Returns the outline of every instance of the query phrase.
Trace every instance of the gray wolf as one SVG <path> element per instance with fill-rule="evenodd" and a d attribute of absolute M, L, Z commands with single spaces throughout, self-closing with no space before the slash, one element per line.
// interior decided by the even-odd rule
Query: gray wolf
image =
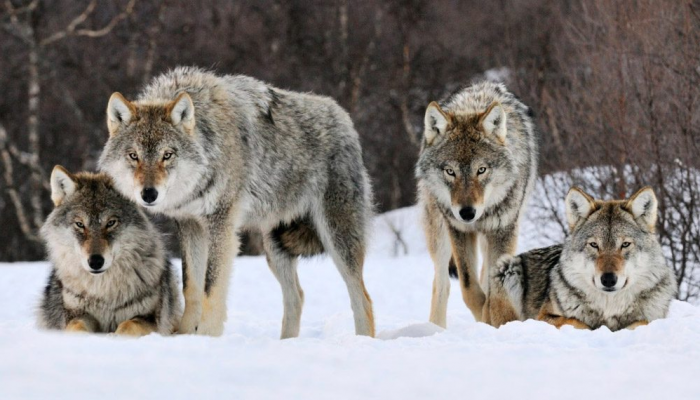
<path fill-rule="evenodd" d="M 423 225 L 435 270 L 430 317 L 430 321 L 446 328 L 446 310 L 450 286 L 448 265 L 453 264 L 457 271 L 464 301 L 478 321 L 482 321 L 482 313 L 487 301 L 486 293 L 489 267 L 504 254 L 514 254 L 516 249 L 519 221 L 536 179 L 538 160 L 538 144 L 531 110 L 506 89 L 502 84 L 484 82 L 460 90 L 439 103 L 433 101 L 426 110 L 424 136 L 416 170 L 419 203 L 423 210 Z M 480 242 L 483 261 L 481 283 L 477 278 L 477 246 Z"/>
<path fill-rule="evenodd" d="M 41 230 L 53 267 L 40 306 L 38 320 L 42 328 L 72 331 L 110 333 L 139 336 L 155 332 L 168 335 L 175 330 L 181 313 L 178 282 L 168 263 L 160 235 L 139 208 L 115 189 L 111 179 L 104 174 L 80 173 L 74 175 L 57 165 L 51 175 L 51 196 L 55 206 Z"/>
<path fill-rule="evenodd" d="M 324 251 L 330 254 L 347 286 L 357 334 L 374 336 L 372 304 L 362 279 L 368 226 L 372 214 L 370 182 L 363 161 L 358 135 L 348 114 L 332 100 L 325 97 L 282 90 L 246 76 L 217 75 L 196 68 L 180 67 L 154 79 L 132 103 L 116 92 L 110 99 L 107 110 L 107 121 L 110 135 L 99 162 L 101 169 L 113 177 L 119 190 L 149 211 L 174 218 L 178 225 L 183 255 L 184 292 L 186 304 L 179 332 L 221 335 L 226 317 L 226 297 L 231 265 L 239 244 L 237 232 L 258 228 L 263 234 L 268 265 L 281 285 L 284 303 L 281 338 L 298 337 L 304 296 L 296 271 L 298 256 L 310 256 Z"/>
<path fill-rule="evenodd" d="M 578 328 L 593 329 L 605 326 L 614 331 L 625 328 L 631 329 L 667 315 L 670 303 L 677 291 L 676 277 L 671 268 L 667 265 L 655 232 L 657 217 L 657 200 L 652 189 L 647 187 L 640 190 L 629 199 L 614 201 L 595 200 L 580 189 L 572 188 L 566 197 L 566 212 L 571 234 L 564 244 L 535 250 L 513 257 L 505 257 L 492 272 L 490 295 L 497 300 L 491 301 L 491 324 L 497 326 L 512 320 L 539 319 L 557 326 L 572 325 Z"/>

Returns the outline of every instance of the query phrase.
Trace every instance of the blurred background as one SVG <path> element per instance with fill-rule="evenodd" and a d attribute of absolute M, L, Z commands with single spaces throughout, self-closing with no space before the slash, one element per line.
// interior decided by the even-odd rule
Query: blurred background
<path fill-rule="evenodd" d="M 178 65 L 196 65 L 225 73 L 250 75 L 289 90 L 309 91 L 333 97 L 350 112 L 361 137 L 366 165 L 373 180 L 378 213 L 416 203 L 414 172 L 426 105 L 477 79 L 501 80 L 535 111 L 541 135 L 540 183 L 531 209 L 554 230 L 534 233 L 555 239 L 567 233 L 562 217 L 563 196 L 573 183 L 598 196 L 620 198 L 651 184 L 660 200 L 659 234 L 668 258 L 682 283 L 681 299 L 696 298 L 700 292 L 700 158 L 700 0 L 645 0 L 618 2 L 603 0 L 394 0 L 204 1 L 122 0 L 2 0 L 0 20 L 0 261 L 35 260 L 45 258 L 37 231 L 51 207 L 47 177 L 56 163 L 72 171 L 93 169 L 106 139 L 105 108 L 111 92 L 119 91 L 132 99 L 152 77 Z M 257 252 L 255 235 L 245 243 L 244 252 Z M 168 220 L 159 223 L 169 230 Z"/>

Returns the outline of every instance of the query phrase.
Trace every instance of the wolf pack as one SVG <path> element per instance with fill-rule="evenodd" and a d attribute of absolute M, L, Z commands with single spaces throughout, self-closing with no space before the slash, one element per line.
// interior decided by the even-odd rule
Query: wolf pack
<path fill-rule="evenodd" d="M 99 161 L 99 172 L 70 172 L 57 165 L 50 176 L 51 198 L 55 206 L 41 230 L 53 266 L 37 312 L 39 325 L 45 329 L 141 336 L 153 333 L 221 336 L 227 316 L 226 302 L 232 264 L 239 247 L 239 233 L 260 230 L 268 266 L 280 284 L 283 300 L 282 338 L 298 337 L 304 297 L 296 269 L 299 258 L 325 253 L 331 257 L 347 287 L 357 335 L 375 336 L 375 324 L 371 298 L 364 284 L 363 269 L 373 213 L 373 198 L 369 176 L 364 166 L 359 137 L 347 112 L 331 98 L 283 90 L 244 75 L 223 75 L 193 67 L 179 67 L 152 80 L 134 100 L 114 92 L 106 106 L 108 137 Z M 532 110 L 500 83 L 482 82 L 464 88 L 426 108 L 421 149 L 416 168 L 418 202 L 434 274 L 429 321 L 446 328 L 451 276 L 458 278 L 462 298 L 476 320 L 497 327 L 512 321 L 535 319 L 560 327 L 567 325 L 583 329 L 633 329 L 666 316 L 677 289 L 676 275 L 667 264 L 655 231 L 658 203 L 653 190 L 646 186 L 624 200 L 600 200 L 573 186 L 563 200 L 569 231 L 564 243 L 516 255 L 519 224 L 535 186 L 539 156 L 537 131 Z M 182 261 L 182 280 L 170 265 L 163 238 L 148 214 L 162 215 L 174 220 L 179 236 Z"/>

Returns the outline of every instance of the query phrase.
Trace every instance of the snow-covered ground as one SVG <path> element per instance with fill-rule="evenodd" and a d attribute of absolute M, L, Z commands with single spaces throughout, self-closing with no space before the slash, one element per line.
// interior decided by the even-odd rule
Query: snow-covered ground
<path fill-rule="evenodd" d="M 300 339 L 278 341 L 283 306 L 279 287 L 262 257 L 241 257 L 236 260 L 229 299 L 229 316 L 223 338 L 188 336 L 162 337 L 154 335 L 139 339 L 40 332 L 34 326 L 33 311 L 48 272 L 48 263 L 0 264 L 0 399 L 169 399 L 424 399 L 571 398 L 700 399 L 700 308 L 675 301 L 669 318 L 632 331 L 581 331 L 566 327 L 560 330 L 536 321 L 510 323 L 498 330 L 474 321 L 462 301 L 457 285 L 453 285 L 448 312 L 448 330 L 427 323 L 433 274 L 414 207 L 378 216 L 365 271 L 368 290 L 373 299 L 379 339 L 354 336 L 351 310 L 345 287 L 329 258 L 317 258 L 301 262 L 299 274 L 306 298 Z M 539 243 L 536 220 L 523 225 L 520 246 L 522 250 Z M 389 223 L 401 230 L 409 253 L 396 255 Z"/>

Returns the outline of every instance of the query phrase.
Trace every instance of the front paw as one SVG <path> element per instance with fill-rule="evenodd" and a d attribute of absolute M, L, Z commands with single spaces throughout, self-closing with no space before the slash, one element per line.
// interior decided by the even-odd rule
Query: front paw
<path fill-rule="evenodd" d="M 147 322 L 140 320 L 132 320 L 123 321 L 117 328 L 115 332 L 116 335 L 136 337 L 139 337 L 147 335 L 155 331 L 155 327 L 151 324 Z"/>
<path fill-rule="evenodd" d="M 649 324 L 649 322 L 645 320 L 641 320 L 643 321 L 637 321 L 626 327 L 626 329 L 631 330 L 633 330 L 641 326 L 645 326 Z"/>
<path fill-rule="evenodd" d="M 199 324 L 201 319 L 201 308 L 198 313 L 186 308 L 182 318 L 179 324 L 177 332 L 179 334 L 196 334 L 198 329 Z"/>

